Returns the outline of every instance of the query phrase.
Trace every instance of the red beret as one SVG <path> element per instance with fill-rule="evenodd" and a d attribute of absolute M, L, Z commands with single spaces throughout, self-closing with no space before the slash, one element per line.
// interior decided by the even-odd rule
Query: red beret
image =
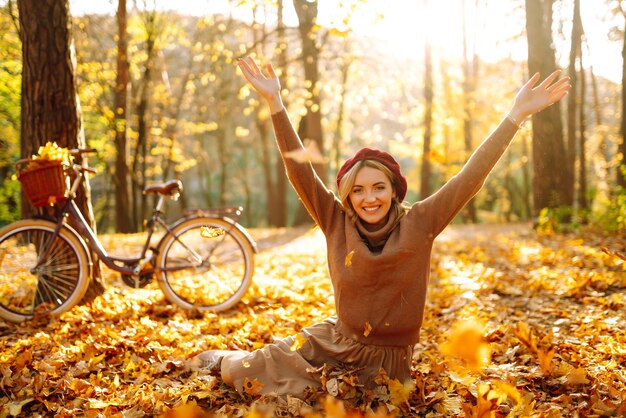
<path fill-rule="evenodd" d="M 362 148 L 351 158 L 345 161 L 337 174 L 336 180 L 338 189 L 342 178 L 357 162 L 364 160 L 373 160 L 381 163 L 391 170 L 394 177 L 393 181 L 398 199 L 402 202 L 407 192 L 407 183 L 406 178 L 402 175 L 400 167 L 397 161 L 389 154 L 383 151 L 369 148 Z"/>

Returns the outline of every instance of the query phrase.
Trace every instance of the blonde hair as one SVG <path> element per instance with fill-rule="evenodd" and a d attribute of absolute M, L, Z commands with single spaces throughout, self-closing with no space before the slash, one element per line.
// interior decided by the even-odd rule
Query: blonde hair
<path fill-rule="evenodd" d="M 397 199 L 397 195 L 393 172 L 385 165 L 378 161 L 365 159 L 367 160 L 361 160 L 354 164 L 344 175 L 340 181 L 338 191 L 339 198 L 346 213 L 353 223 L 357 222 L 358 216 L 350 201 L 350 194 L 355 183 L 358 172 L 361 168 L 366 167 L 377 169 L 384 173 L 389 180 L 396 195 L 393 197 L 391 210 L 394 209 L 398 212 L 399 218 L 405 215 L 409 208 Z"/>

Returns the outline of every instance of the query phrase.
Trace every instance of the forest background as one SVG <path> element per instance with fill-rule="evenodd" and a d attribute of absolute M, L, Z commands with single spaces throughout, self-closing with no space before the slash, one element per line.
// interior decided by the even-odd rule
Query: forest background
<path fill-rule="evenodd" d="M 539 118 L 526 123 L 481 192 L 459 217 L 462 222 L 507 222 L 533 219 L 544 226 L 590 222 L 612 232 L 626 229 L 626 194 L 624 190 L 622 60 L 625 14 L 622 0 L 487 1 L 479 0 L 392 2 L 349 0 L 340 2 L 292 1 L 206 1 L 169 3 L 161 0 L 83 2 L 70 2 L 77 65 L 76 78 L 86 145 L 98 149 L 98 157 L 89 161 L 101 173 L 91 179 L 93 208 L 100 231 L 132 232 L 139 229 L 151 205 L 141 191 L 145 185 L 175 177 L 182 179 L 186 187 L 179 207 L 168 212 L 173 218 L 185 207 L 244 206 L 246 227 L 289 226 L 309 221 L 287 183 L 275 146 L 267 109 L 245 84 L 235 65 L 237 58 L 250 54 L 274 63 L 280 71 L 287 108 L 307 147 L 320 176 L 332 189 L 334 174 L 343 160 L 361 146 L 381 147 L 399 158 L 409 181 L 408 202 L 424 198 L 457 172 L 473 150 L 504 116 L 517 90 L 533 68 L 546 72 L 557 66 L 574 80 L 570 96 L 547 117 L 558 120 L 545 130 L 546 121 Z M 20 131 L 22 54 L 16 2 L 0 1 L 0 182 L 0 225 L 20 218 L 22 203 L 13 164 L 20 158 Z M 128 80 L 119 86 L 122 71 Z M 125 97 L 120 107 L 120 86 Z M 316 148 L 325 158 L 316 159 Z"/>

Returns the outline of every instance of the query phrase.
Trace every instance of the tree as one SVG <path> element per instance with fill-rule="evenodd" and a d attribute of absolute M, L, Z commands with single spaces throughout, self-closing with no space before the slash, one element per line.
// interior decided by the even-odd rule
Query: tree
<path fill-rule="evenodd" d="M 126 0 L 118 0 L 117 21 L 118 34 L 117 43 L 117 70 L 114 94 L 114 119 L 116 155 L 115 162 L 115 173 L 113 179 L 115 187 L 115 219 L 117 231 L 121 233 L 132 232 L 130 216 L 130 200 L 128 178 L 127 153 L 127 104 L 129 80 L 129 73 L 127 27 L 127 13 Z"/>
<path fill-rule="evenodd" d="M 620 134 L 621 138 L 621 142 L 618 146 L 618 154 L 621 155 L 616 172 L 617 181 L 617 185 L 623 188 L 626 188 L 626 26 L 625 24 L 624 32 L 624 36 L 622 52 L 622 59 L 623 63 L 622 68 L 622 97 L 621 120 Z M 626 12 L 622 8 L 622 13 L 624 16 L 626 24 Z M 621 2 L 619 2 L 620 10 L 621 8 Z"/>
<path fill-rule="evenodd" d="M 464 106 L 463 125 L 464 141 L 466 154 L 468 158 L 473 151 L 473 111 L 479 60 L 476 50 L 476 44 L 475 40 L 476 30 L 475 25 L 473 33 L 474 35 L 472 46 L 472 58 L 469 57 L 468 44 L 468 35 L 466 9 L 466 0 L 462 0 L 462 12 L 461 16 L 462 22 L 463 52 L 463 100 Z M 466 205 L 461 214 L 466 222 L 476 223 L 477 221 L 475 198 L 472 198 Z M 475 10 L 478 6 L 478 0 L 475 0 Z M 475 20 L 478 12 L 474 12 Z"/>
<path fill-rule="evenodd" d="M 22 83 L 21 156 L 26 158 L 35 153 L 38 147 L 50 141 L 55 141 L 59 146 L 73 148 L 86 146 L 82 124 L 82 117 L 76 89 L 75 76 L 75 55 L 70 27 L 69 0 L 18 0 L 18 5 L 23 57 Z M 83 215 L 95 232 L 96 228 L 90 200 L 90 190 L 89 183 L 86 178 L 77 194 L 76 201 Z M 89 300 L 103 292 L 96 254 L 92 252 L 94 265 L 91 283 L 85 298 Z M 23 216 L 28 216 L 31 208 L 27 205 L 22 205 Z"/>
<path fill-rule="evenodd" d="M 19 184 L 10 178 L 13 171 L 13 164 L 19 154 L 20 104 L 21 73 L 22 69 L 21 60 L 21 45 L 19 39 L 19 26 L 17 8 L 14 2 L 9 0 L 0 12 L 0 31 L 3 35 L 0 40 L 0 97 L 0 225 L 19 219 L 19 211 L 20 197 Z"/>
<path fill-rule="evenodd" d="M 305 101 L 305 112 L 298 127 L 298 134 L 303 141 L 314 141 L 320 151 L 325 156 L 321 118 L 319 74 L 318 62 L 319 58 L 319 52 L 316 42 L 316 35 L 318 8 L 318 0 L 293 0 L 299 23 L 298 28 L 302 44 L 302 62 L 304 70 L 305 84 L 307 95 Z M 325 165 L 317 163 L 312 165 L 321 181 L 326 184 L 328 175 Z M 295 224 L 309 223 L 310 219 L 303 205 L 300 205 L 300 209 L 296 216 Z"/>
<path fill-rule="evenodd" d="M 287 186 L 288 182 L 284 166 L 277 147 L 274 147 L 275 151 L 275 179 L 274 196 L 275 202 L 271 217 L 271 223 L 278 227 L 286 227 L 288 222 L 287 213 Z M 279 76 L 282 88 L 287 88 L 287 43 L 285 39 L 284 8 L 284 0 L 277 0 L 277 7 L 278 14 L 277 23 L 277 47 L 278 51 L 277 62 L 280 72 Z M 284 95 L 284 105 L 287 106 L 287 99 Z"/>
<path fill-rule="evenodd" d="M 575 164 L 577 157 L 576 153 L 577 141 L 577 133 L 582 136 L 582 132 L 578 133 L 577 127 L 578 109 L 584 109 L 584 102 L 579 94 L 579 84 L 584 83 L 584 74 L 582 71 L 582 55 L 581 51 L 582 39 L 582 23 L 580 15 L 580 0 L 574 0 L 574 12 L 572 23 L 571 42 L 569 60 L 569 75 L 571 82 L 571 86 L 567 102 L 567 148 L 568 152 L 567 159 L 567 169 L 570 174 L 567 186 L 575 190 L 574 184 Z M 583 160 L 584 149 L 579 149 L 579 154 Z M 583 78 L 579 83 L 578 78 L 579 71 Z M 579 196 L 579 201 L 584 198 L 584 196 Z M 579 189 L 579 194 L 584 192 Z"/>
<path fill-rule="evenodd" d="M 426 199 L 431 193 L 431 145 L 432 127 L 433 105 L 433 85 L 432 66 L 431 47 L 428 32 L 425 33 L 424 58 L 424 65 L 425 69 L 424 76 L 424 93 L 425 99 L 424 122 L 424 136 L 422 158 L 420 190 L 420 199 Z M 428 10 L 428 1 L 424 0 L 424 9 Z"/>
<path fill-rule="evenodd" d="M 532 148 L 533 162 L 533 192 L 534 208 L 533 215 L 537 216 L 542 208 L 556 208 L 562 206 L 570 206 L 572 202 L 571 188 L 564 186 L 569 184 L 571 174 L 567 168 L 566 151 L 563 139 L 563 129 L 560 114 L 560 102 L 532 116 L 533 144 Z M 539 73 L 546 75 L 557 69 L 551 31 L 552 19 L 552 8 L 553 0 L 525 0 L 526 10 L 526 28 L 528 40 L 528 66 L 530 74 Z"/>

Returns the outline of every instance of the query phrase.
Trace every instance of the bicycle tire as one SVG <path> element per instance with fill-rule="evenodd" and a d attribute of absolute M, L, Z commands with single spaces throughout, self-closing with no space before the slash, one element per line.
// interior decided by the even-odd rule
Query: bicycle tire
<path fill-rule="evenodd" d="M 230 219 L 199 217 L 184 220 L 172 228 L 173 236 L 167 233 L 159 244 L 157 262 L 159 286 L 169 301 L 185 309 L 218 312 L 232 308 L 246 293 L 251 283 L 254 269 L 254 250 L 246 237 Z M 224 232 L 221 236 L 210 238 L 201 237 L 201 227 L 213 228 Z M 185 246 L 191 248 L 202 257 L 202 262 L 193 261 L 193 257 Z M 170 269 L 181 269 L 176 271 Z"/>
<path fill-rule="evenodd" d="M 44 264 L 34 271 L 40 251 L 48 245 L 56 227 L 56 223 L 50 221 L 37 219 L 27 219 L 11 223 L 0 231 L 0 317 L 13 322 L 20 322 L 41 315 L 59 314 L 68 311 L 82 299 L 89 285 L 90 260 L 83 242 L 75 233 L 66 227 L 62 228 Z"/>

